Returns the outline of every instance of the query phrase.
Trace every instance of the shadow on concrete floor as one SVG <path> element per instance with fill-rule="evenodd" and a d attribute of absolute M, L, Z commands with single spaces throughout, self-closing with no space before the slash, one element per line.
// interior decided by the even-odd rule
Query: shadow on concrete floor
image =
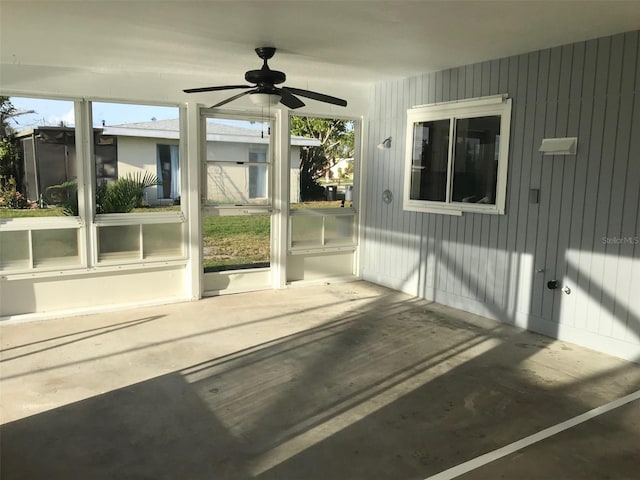
<path fill-rule="evenodd" d="M 2 478 L 6 480 L 29 479 L 263 479 L 422 479 L 584 412 L 639 388 L 640 366 L 622 362 L 614 369 L 606 371 L 583 364 L 585 358 L 596 362 L 605 356 L 504 325 L 461 320 L 426 302 L 385 304 L 383 299 L 344 318 L 174 372 L 0 426 Z M 624 413 L 639 413 L 636 405 L 588 424 L 531 448 L 546 448 L 544 476 L 562 477 L 568 461 L 576 478 L 604 478 L 602 472 L 610 472 L 612 478 L 634 478 L 640 457 L 627 446 L 640 444 L 640 424 L 626 421 Z M 503 460 L 508 477 L 539 478 L 537 456 L 525 453 Z M 499 479 L 500 469 L 495 466 L 488 476 Z M 581 447 L 567 451 L 566 444 Z M 606 450 L 613 455 L 595 455 Z M 591 447 L 599 452 L 582 451 Z M 599 442 L 584 442 L 591 437 Z"/>

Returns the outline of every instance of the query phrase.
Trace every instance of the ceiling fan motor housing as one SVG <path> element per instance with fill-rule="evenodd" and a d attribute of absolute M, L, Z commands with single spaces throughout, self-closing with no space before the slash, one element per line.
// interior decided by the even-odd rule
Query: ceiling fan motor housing
<path fill-rule="evenodd" d="M 286 80 L 286 76 L 283 72 L 272 70 L 267 67 L 263 67 L 262 69 L 258 70 L 251 70 L 246 72 L 245 76 L 245 80 L 250 83 L 261 85 L 274 85 L 282 83 Z"/>

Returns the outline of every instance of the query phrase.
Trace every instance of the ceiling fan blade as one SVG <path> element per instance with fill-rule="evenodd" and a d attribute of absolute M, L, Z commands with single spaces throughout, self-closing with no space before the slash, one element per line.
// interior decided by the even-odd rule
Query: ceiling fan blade
<path fill-rule="evenodd" d="M 243 96 L 254 92 L 258 90 L 257 89 L 253 89 L 255 90 L 246 91 L 226 99 L 216 104 L 209 108 L 216 108 L 231 102 Z"/>
<path fill-rule="evenodd" d="M 188 93 L 207 92 L 242 88 L 254 88 L 249 85 L 228 85 L 226 86 L 222 86 L 206 87 L 187 89 L 183 90 L 183 92 Z"/>
<path fill-rule="evenodd" d="M 311 91 L 289 87 L 282 87 L 282 89 L 294 94 L 315 100 L 336 105 L 346 107 L 347 105 L 347 101 L 339 98 Z"/>
<path fill-rule="evenodd" d="M 290 92 L 283 88 L 281 88 L 278 92 L 281 96 L 280 103 L 281 103 L 291 109 L 296 109 L 305 106 L 305 103 L 290 93 Z"/>

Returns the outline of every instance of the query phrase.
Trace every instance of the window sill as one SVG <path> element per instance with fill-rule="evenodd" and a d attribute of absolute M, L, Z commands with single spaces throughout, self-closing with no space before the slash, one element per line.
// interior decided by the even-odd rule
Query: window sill
<path fill-rule="evenodd" d="M 462 204 L 462 203 L 441 204 L 434 202 L 423 202 L 419 201 L 405 200 L 403 206 L 403 210 L 408 211 L 413 211 L 423 213 L 444 214 L 446 215 L 461 216 L 465 213 L 476 213 L 494 215 L 504 215 L 504 210 L 500 209 L 495 205 Z"/>
<path fill-rule="evenodd" d="M 175 267 L 183 267 L 187 264 L 185 259 L 170 260 L 147 261 L 139 261 L 138 263 L 124 264 L 101 265 L 87 268 L 82 266 L 40 269 L 22 270 L 0 272 L 0 280 L 5 281 L 11 281 L 31 279 L 61 277 L 88 276 L 113 272 L 155 269 L 159 269 Z"/>
<path fill-rule="evenodd" d="M 80 217 L 70 216 L 38 217 L 6 218 L 0 219 L 0 230 L 5 231 L 43 230 L 48 229 L 54 229 L 77 228 L 84 226 L 84 223 Z"/>
<path fill-rule="evenodd" d="M 185 218 L 181 211 L 177 212 L 137 213 L 128 213 L 122 214 L 118 213 L 108 214 L 100 214 L 95 216 L 94 225 L 99 226 L 116 226 L 127 225 L 150 224 L 177 223 L 185 223 Z"/>
<path fill-rule="evenodd" d="M 352 207 L 327 207 L 323 208 L 296 208 L 290 210 L 290 216 L 347 216 L 351 215 L 352 216 L 356 214 L 356 210 Z"/>
<path fill-rule="evenodd" d="M 288 251 L 288 255 L 292 256 L 299 255 L 325 254 L 330 253 L 335 253 L 350 252 L 355 251 L 357 245 L 353 244 L 345 244 L 341 246 L 328 246 L 306 247 L 303 245 L 299 245 L 291 247 Z"/>

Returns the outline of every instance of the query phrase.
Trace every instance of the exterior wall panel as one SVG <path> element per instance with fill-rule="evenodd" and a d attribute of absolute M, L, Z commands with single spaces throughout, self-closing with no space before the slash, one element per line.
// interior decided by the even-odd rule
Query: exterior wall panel
<path fill-rule="evenodd" d="M 374 85 L 371 91 L 370 156 L 366 181 L 368 189 L 363 260 L 363 278 L 423 297 L 640 362 L 640 244 L 639 202 L 640 198 L 640 35 L 637 31 Z M 505 93 L 513 99 L 506 215 L 465 214 L 461 217 L 403 211 L 401 197 L 405 156 L 406 109 L 416 105 Z M 578 151 L 576 156 L 543 156 L 537 151 L 543 137 L 578 136 Z M 547 281 L 556 279 L 573 290 L 569 295 L 546 288 Z M 394 138 L 392 150 L 379 150 L 374 146 L 389 135 Z M 382 203 L 382 191 L 391 188 L 395 198 L 390 205 Z M 530 189 L 540 189 L 539 203 L 530 203 Z"/>

